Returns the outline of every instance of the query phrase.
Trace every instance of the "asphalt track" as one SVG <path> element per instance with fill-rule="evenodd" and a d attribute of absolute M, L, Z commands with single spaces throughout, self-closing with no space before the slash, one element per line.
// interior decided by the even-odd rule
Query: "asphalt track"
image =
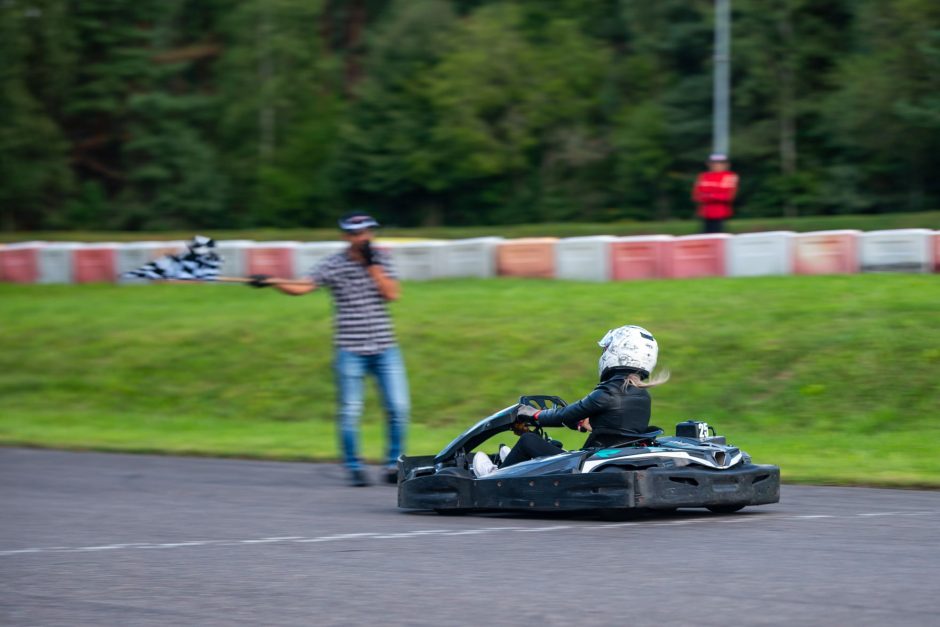
<path fill-rule="evenodd" d="M 338 466 L 326 465 L 0 449 L 0 625 L 691 625 L 939 625 L 940 616 L 940 492 L 797 486 L 783 486 L 781 503 L 721 516 L 694 510 L 611 523 L 584 516 L 485 515 L 449 517 L 397 510 L 394 486 L 348 488 Z"/>

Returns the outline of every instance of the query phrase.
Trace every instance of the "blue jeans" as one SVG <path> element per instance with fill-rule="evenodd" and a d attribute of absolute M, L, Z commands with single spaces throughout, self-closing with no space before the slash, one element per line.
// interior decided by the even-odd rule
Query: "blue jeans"
<path fill-rule="evenodd" d="M 409 389 L 404 364 L 399 348 L 395 346 L 377 354 L 363 355 L 336 348 L 334 367 L 337 386 L 338 420 L 340 442 L 346 467 L 350 470 L 359 470 L 362 465 L 358 455 L 359 421 L 363 406 L 364 378 L 367 372 L 375 377 L 381 393 L 388 422 L 388 440 L 387 463 L 389 467 L 395 466 L 402 451 L 410 408 Z"/>

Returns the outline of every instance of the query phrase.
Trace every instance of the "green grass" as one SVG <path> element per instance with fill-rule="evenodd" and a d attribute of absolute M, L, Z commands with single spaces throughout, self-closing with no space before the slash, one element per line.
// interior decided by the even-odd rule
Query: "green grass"
<path fill-rule="evenodd" d="M 460 280 L 408 283 L 393 312 L 409 370 L 413 400 L 409 453 L 435 453 L 463 428 L 526 393 L 554 393 L 572 401 L 589 391 L 596 380 L 597 340 L 610 327 L 636 322 L 654 331 L 661 345 L 660 364 L 673 370 L 672 381 L 654 391 L 654 423 L 666 428 L 689 418 L 705 419 L 760 462 L 781 464 L 785 481 L 940 486 L 940 279 L 935 275 L 857 275 L 627 282 L 599 284 L 514 279 Z M 0 285 L 0 444 L 86 449 L 317 460 L 336 459 L 329 296 L 320 293 L 296 299 L 270 291 L 219 285 L 96 285 L 30 286 Z M 368 388 L 363 450 L 374 461 L 382 455 L 382 418 L 374 387 Z M 562 439 L 571 446 L 581 442 L 583 435 L 565 431 Z"/>
<path fill-rule="evenodd" d="M 508 238 L 539 236 L 567 237 L 605 234 L 622 236 L 649 234 L 687 235 L 700 232 L 700 223 L 696 220 L 673 220 L 663 222 L 645 221 L 627 221 L 604 223 L 556 223 L 492 226 L 456 227 L 388 228 L 382 229 L 382 235 L 394 237 L 412 237 L 454 239 L 487 236 L 502 236 Z M 940 211 L 913 213 L 892 213 L 869 215 L 814 216 L 793 218 L 736 218 L 726 223 L 728 231 L 734 233 L 785 230 L 800 232 L 839 229 L 856 229 L 866 231 L 908 228 L 921 228 L 940 229 Z M 0 232 L 0 243 L 31 240 L 100 242 L 107 241 L 177 240 L 191 238 L 198 230 L 188 231 L 154 232 L 50 231 L 36 232 Z M 293 240 L 300 241 L 319 241 L 340 239 L 337 230 L 332 228 L 308 229 L 291 229 L 205 230 L 207 234 L 219 239 L 247 239 L 259 241 Z"/>

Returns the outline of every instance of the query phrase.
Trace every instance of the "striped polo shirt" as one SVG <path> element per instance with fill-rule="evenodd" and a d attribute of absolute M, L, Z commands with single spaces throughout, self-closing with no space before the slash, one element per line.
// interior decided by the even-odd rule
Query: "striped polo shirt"
<path fill-rule="evenodd" d="M 316 285 L 329 288 L 333 296 L 335 313 L 334 318 L 334 343 L 336 347 L 359 354 L 367 355 L 380 353 L 396 344 L 394 333 L 386 302 L 379 292 L 375 283 L 363 265 L 350 259 L 345 250 L 324 259 L 310 271 L 309 275 Z M 376 259 L 390 278 L 398 279 L 385 252 L 375 250 Z"/>

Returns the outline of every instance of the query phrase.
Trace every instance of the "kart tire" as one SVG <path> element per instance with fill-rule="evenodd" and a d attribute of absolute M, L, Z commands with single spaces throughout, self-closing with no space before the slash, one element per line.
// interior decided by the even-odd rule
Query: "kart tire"
<path fill-rule="evenodd" d="M 598 512 L 601 520 L 608 522 L 618 522 L 636 519 L 642 514 L 642 512 L 631 508 L 613 508 L 609 509 L 603 509 Z"/>
<path fill-rule="evenodd" d="M 718 514 L 728 514 L 736 512 L 744 508 L 746 505 L 717 505 L 715 506 L 707 506 L 707 508 L 710 512 Z"/>

